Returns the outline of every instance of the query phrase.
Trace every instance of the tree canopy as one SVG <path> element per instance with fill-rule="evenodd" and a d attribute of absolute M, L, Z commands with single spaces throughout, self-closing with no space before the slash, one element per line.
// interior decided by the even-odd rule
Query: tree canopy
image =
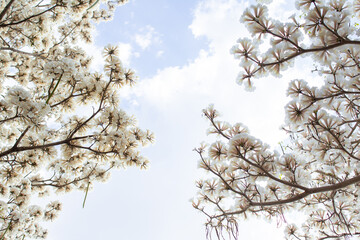
<path fill-rule="evenodd" d="M 313 71 L 321 74 L 317 81 L 323 81 L 322 87 L 311 87 L 306 80 L 297 79 L 290 81 L 287 94 L 292 100 L 285 106 L 286 114 L 285 123 L 282 128 L 290 136 L 280 151 L 272 150 L 269 146 L 250 134 L 248 129 L 242 123 L 230 124 L 220 120 L 218 111 L 211 106 L 203 111 L 210 124 L 209 133 L 217 135 L 219 140 L 208 145 L 203 145 L 195 149 L 200 156 L 199 167 L 209 174 L 197 182 L 198 194 L 192 205 L 207 216 L 206 228 L 221 238 L 224 230 L 229 232 L 232 237 L 237 238 L 238 220 L 253 216 L 262 216 L 268 219 L 288 219 L 285 214 L 294 210 L 304 213 L 306 220 L 302 225 L 288 224 L 285 233 L 287 239 L 338 239 L 343 237 L 360 235 L 359 195 L 360 177 L 359 117 L 360 78 L 359 69 L 360 45 L 358 24 L 360 8 L 360 1 L 330 0 L 301 0 L 296 2 L 297 11 L 291 17 L 289 22 L 281 22 L 268 16 L 268 8 L 261 4 L 252 6 L 246 9 L 241 19 L 252 35 L 253 39 L 241 38 L 231 51 L 240 62 L 243 69 L 239 74 L 238 82 L 250 90 L 254 89 L 253 79 L 265 76 L 270 73 L 278 76 L 284 70 L 294 64 L 295 59 L 301 56 L 312 56 L 316 67 Z M 270 47 L 264 53 L 260 49 L 268 42 Z"/>
<path fill-rule="evenodd" d="M 75 189 L 86 191 L 92 188 L 94 182 L 107 180 L 112 169 L 134 166 L 145 169 L 149 161 L 140 155 L 139 147 L 153 141 L 153 133 L 139 129 L 136 125 L 135 118 L 119 108 L 119 98 L 118 89 L 125 85 L 133 85 L 136 80 L 135 72 L 123 66 L 118 56 L 118 49 L 114 46 L 105 47 L 103 53 L 106 62 L 101 73 L 90 70 L 91 58 L 80 46 L 83 42 L 92 42 L 92 29 L 97 22 L 111 19 L 116 6 L 126 2 L 122 0 L 91 0 L 87 1 L 77 0 L 68 1 L 64 0 L 8 0 L 0 2 L 0 165 L 0 240 L 39 238 L 45 238 L 48 230 L 41 228 L 41 221 L 53 220 L 61 209 L 60 201 L 50 202 L 45 206 L 34 205 L 34 199 L 46 196 L 55 192 L 68 192 Z"/>

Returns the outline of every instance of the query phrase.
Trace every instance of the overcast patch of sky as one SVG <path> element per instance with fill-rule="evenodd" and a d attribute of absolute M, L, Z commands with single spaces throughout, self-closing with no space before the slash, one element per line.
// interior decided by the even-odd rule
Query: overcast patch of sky
<path fill-rule="evenodd" d="M 288 81 L 294 78 L 306 77 L 302 69 L 294 68 L 284 73 L 284 79 L 268 78 L 255 81 L 257 89 L 254 93 L 245 92 L 243 88 L 235 83 L 235 79 L 240 69 L 236 60 L 230 55 L 229 50 L 239 37 L 247 36 L 245 28 L 238 20 L 247 5 L 246 1 L 229 0 L 177 1 L 154 0 L 156 1 L 135 0 L 118 9 L 114 21 L 97 26 L 96 46 L 102 46 L 108 43 L 121 44 L 127 51 L 127 64 L 136 69 L 140 79 L 137 85 L 131 90 L 122 91 L 122 106 L 131 114 L 135 114 L 141 128 L 148 128 L 156 133 L 156 144 L 147 148 L 142 152 L 151 160 L 151 168 L 147 171 L 132 169 L 113 173 L 108 184 L 97 184 L 94 191 L 89 193 L 85 209 L 81 208 L 84 193 L 75 193 L 64 197 L 64 210 L 50 229 L 50 239 L 81 239 L 162 240 L 205 239 L 204 216 L 194 210 L 189 200 L 195 193 L 195 182 L 201 173 L 197 168 L 197 155 L 191 150 L 203 140 L 209 140 L 206 136 L 207 121 L 201 117 L 201 110 L 211 103 L 223 114 L 222 119 L 231 123 L 242 122 L 249 127 L 254 136 L 274 145 L 285 136 L 278 130 L 284 119 L 285 92 Z M 240 231 L 244 239 L 281 239 L 282 229 L 276 229 L 276 222 L 268 225 L 259 219 L 240 223 Z M 144 49 L 136 41 L 135 34 L 145 33 L 149 25 L 159 38 Z M 282 1 L 272 8 L 275 16 L 285 16 Z M 164 51 L 160 57 L 156 56 L 159 51 Z M 262 231 L 258 231 L 260 223 Z M 303 68 L 308 63 L 303 62 Z"/>

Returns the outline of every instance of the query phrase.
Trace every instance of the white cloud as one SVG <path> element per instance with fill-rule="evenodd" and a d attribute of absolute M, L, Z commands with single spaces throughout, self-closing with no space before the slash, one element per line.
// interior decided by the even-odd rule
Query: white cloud
<path fill-rule="evenodd" d="M 183 115 L 186 116 L 186 111 L 197 111 L 200 115 L 201 109 L 214 102 L 216 108 L 225 115 L 224 120 L 235 122 L 242 122 L 248 126 L 252 134 L 266 142 L 275 144 L 284 137 L 284 133 L 278 129 L 284 120 L 284 107 L 287 102 L 286 91 L 289 81 L 295 78 L 307 78 L 303 71 L 296 68 L 292 68 L 282 73 L 283 77 L 279 79 L 270 76 L 265 79 L 255 80 L 256 91 L 251 93 L 245 91 L 243 87 L 236 84 L 235 80 L 240 70 L 239 63 L 229 52 L 230 48 L 235 44 L 238 38 L 250 36 L 243 24 L 239 22 L 240 15 L 249 4 L 243 1 L 229 0 L 207 0 L 199 3 L 194 13 L 193 23 L 189 26 L 195 37 L 206 37 L 209 42 L 210 50 L 201 50 L 196 58 L 183 66 L 177 66 L 167 67 L 158 71 L 156 75 L 147 79 L 142 79 L 132 91 L 136 98 L 151 104 L 163 112 L 173 111 L 170 109 L 185 109 Z M 304 66 L 310 62 L 300 60 Z M 189 106 L 181 107 L 190 102 Z M 280 8 L 280 4 L 275 5 Z"/>
<path fill-rule="evenodd" d="M 103 51 L 103 47 L 100 47 L 94 44 L 83 44 L 82 47 L 86 53 L 92 57 L 91 70 L 101 72 L 105 63 L 102 53 Z M 130 65 L 130 61 L 132 57 L 136 57 L 136 54 L 132 52 L 132 48 L 131 44 L 119 42 L 119 43 L 112 45 L 117 45 L 119 49 L 119 55 L 120 59 L 125 66 L 129 66 Z"/>
<path fill-rule="evenodd" d="M 104 60 L 102 54 L 102 52 L 103 48 L 98 46 L 94 44 L 83 44 L 82 47 L 87 54 L 92 57 L 91 69 L 98 72 L 102 71 L 104 64 Z"/>
<path fill-rule="evenodd" d="M 289 17 L 293 14 L 294 14 L 294 1 L 276 0 L 277 1 L 272 1 L 271 4 L 268 4 L 268 11 L 272 17 L 283 22 L 289 21 Z"/>
<path fill-rule="evenodd" d="M 162 56 L 163 56 L 164 52 L 165 51 L 161 50 L 156 53 L 156 57 L 158 57 L 158 58 Z"/>
<path fill-rule="evenodd" d="M 195 37 L 206 36 L 210 41 L 211 47 L 216 47 L 218 51 L 220 47 L 229 49 L 236 42 L 233 40 L 239 38 L 242 34 L 246 34 L 246 30 L 239 22 L 240 16 L 243 11 L 248 4 L 248 2 L 241 2 L 234 0 L 211 0 L 209 1 L 204 1 L 200 2 L 194 12 L 194 19 L 191 25 L 189 26 L 192 32 Z"/>
<path fill-rule="evenodd" d="M 132 47 L 131 44 L 127 43 L 119 43 L 118 45 L 117 43 L 119 50 L 119 56 L 124 65 L 129 66 L 130 64 L 131 57 L 135 56 L 134 55 L 132 51 Z"/>
<path fill-rule="evenodd" d="M 144 79 L 136 90 L 138 95 L 143 95 L 160 105 L 170 101 L 176 101 L 177 97 L 176 92 L 180 94 L 185 93 L 191 93 L 199 96 L 214 93 L 212 92 L 220 83 L 218 79 L 233 78 L 225 81 L 234 84 L 234 80 L 238 71 L 237 63 L 229 53 L 229 50 L 241 33 L 246 30 L 238 23 L 239 13 L 243 8 L 242 4 L 234 0 L 225 1 L 225 0 L 202 1 L 195 10 L 193 22 L 189 27 L 195 37 L 199 37 L 203 36 L 208 39 L 212 48 L 210 51 L 201 50 L 197 58 L 182 66 L 169 67 L 159 70 L 157 74 L 150 79 Z M 230 73 L 227 69 L 231 69 Z M 223 72 L 224 68 L 227 71 Z"/>
<path fill-rule="evenodd" d="M 212 102 L 216 108 L 226 116 L 226 120 L 234 122 L 242 121 L 249 126 L 255 136 L 263 137 L 265 141 L 270 141 L 275 136 L 284 137 L 278 129 L 282 122 L 284 117 L 283 107 L 287 100 L 285 96 L 286 80 L 260 80 L 256 81 L 257 92 L 253 93 L 246 92 L 243 88 L 235 83 L 236 76 L 240 70 L 238 63 L 229 52 L 231 47 L 239 37 L 245 37 L 247 33 L 245 27 L 239 23 L 239 18 L 247 3 L 234 0 L 208 0 L 200 3 L 194 12 L 194 19 L 190 27 L 195 37 L 206 37 L 209 41 L 210 51 L 201 50 L 197 58 L 182 66 L 168 67 L 158 71 L 154 77 L 147 79 L 142 79 L 133 90 L 137 98 L 141 98 L 145 101 L 151 103 L 157 108 L 164 112 L 171 111 L 171 108 L 188 110 L 192 108 L 200 114 L 202 109 Z M 181 105 L 189 102 L 193 104 L 182 109 Z M 274 95 L 269 89 L 277 89 L 278 94 Z"/>
<path fill-rule="evenodd" d="M 148 25 L 143 28 L 140 29 L 139 34 L 138 32 L 135 36 L 135 42 L 144 50 L 148 48 L 150 46 L 155 43 L 161 43 L 160 35 L 152 26 Z"/>

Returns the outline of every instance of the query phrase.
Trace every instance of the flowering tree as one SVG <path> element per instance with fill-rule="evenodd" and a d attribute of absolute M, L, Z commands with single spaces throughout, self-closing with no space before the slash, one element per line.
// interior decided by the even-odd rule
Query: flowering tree
<path fill-rule="evenodd" d="M 91 72 L 90 68 L 91 58 L 78 46 L 80 41 L 91 42 L 91 30 L 95 22 L 111 19 L 116 5 L 123 4 L 125 0 L 46 0 L 6 0 L 0 2 L 0 140 L 0 240 L 13 239 L 45 238 L 48 232 L 38 224 L 44 220 L 52 220 L 62 208 L 60 202 L 51 202 L 45 206 L 33 206 L 34 198 L 46 196 L 53 192 L 68 192 L 74 189 L 88 191 L 95 181 L 105 181 L 109 176 L 111 169 L 129 166 L 147 167 L 148 161 L 139 154 L 138 147 L 152 141 L 153 135 L 136 127 L 134 118 L 118 108 L 119 102 L 117 90 L 124 85 L 132 85 L 136 79 L 133 71 L 123 67 L 117 55 L 117 48 L 109 46 L 104 49 L 105 65 L 102 73 Z"/>
<path fill-rule="evenodd" d="M 271 150 L 268 146 L 249 134 L 248 129 L 239 123 L 232 125 L 218 120 L 218 113 L 212 106 L 204 110 L 204 114 L 211 124 L 209 132 L 221 138 L 212 144 L 195 149 L 200 156 L 199 166 L 208 173 L 206 178 L 197 182 L 198 196 L 193 202 L 193 206 L 205 214 L 208 219 L 206 224 L 209 230 L 214 230 L 220 239 L 222 230 L 228 230 L 235 239 L 237 235 L 237 221 L 248 216 L 261 215 L 268 219 L 284 219 L 285 213 L 296 209 L 306 216 L 306 220 L 301 227 L 289 223 L 285 229 L 286 239 L 339 239 L 360 234 L 359 194 L 360 180 L 360 131 L 359 127 L 360 119 L 360 48 L 359 31 L 356 26 L 360 9 L 360 1 L 330 0 L 301 0 L 296 3 L 299 11 L 291 17 L 291 22 L 284 23 L 268 18 L 266 7 L 261 5 L 252 6 L 245 11 L 241 18 L 253 36 L 262 39 L 267 37 L 271 45 L 270 49 L 264 53 L 259 52 L 259 40 L 240 39 L 232 51 L 236 58 L 240 59 L 244 70 L 240 73 L 238 81 L 245 84 L 248 89 L 253 89 L 253 78 L 263 76 L 269 72 L 277 75 L 294 61 L 298 56 L 312 56 L 317 65 L 316 69 L 326 80 L 321 88 L 311 87 L 303 80 L 294 80 L 290 82 L 287 93 L 292 99 L 286 106 L 286 119 L 283 128 L 289 135 L 286 146 L 282 146 L 280 153 Z"/>

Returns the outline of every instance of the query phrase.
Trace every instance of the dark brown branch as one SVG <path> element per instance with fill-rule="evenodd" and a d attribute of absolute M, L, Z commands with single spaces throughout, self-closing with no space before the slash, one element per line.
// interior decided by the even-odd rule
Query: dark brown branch
<path fill-rule="evenodd" d="M 7 155 L 13 153 L 31 150 L 40 149 L 50 147 L 52 147 L 64 144 L 68 144 L 72 141 L 88 138 L 96 136 L 94 135 L 86 135 L 88 136 L 84 136 L 78 137 L 68 138 L 64 140 L 59 141 L 41 145 L 29 146 L 23 146 L 19 147 L 16 145 L 15 145 L 11 148 L 5 151 L 0 153 L 0 157 L 6 156 Z"/>
<path fill-rule="evenodd" d="M 360 182 L 360 175 L 344 181 L 336 184 L 326 186 L 314 188 L 309 188 L 305 191 L 302 193 L 290 198 L 276 201 L 266 202 L 251 202 L 250 205 L 253 206 L 267 206 L 280 205 L 289 203 L 294 202 L 306 197 L 307 196 L 313 194 L 324 192 L 334 191 L 339 189 L 344 188 L 350 185 Z"/>
<path fill-rule="evenodd" d="M 244 197 L 247 201 L 251 202 L 251 199 L 244 193 L 236 190 L 230 186 L 227 182 L 221 175 L 217 173 L 212 169 L 211 168 L 206 162 L 203 157 L 201 152 L 197 151 L 199 154 L 203 163 L 204 163 L 210 172 L 219 177 L 229 190 L 233 191 L 233 192 L 238 194 Z"/>
<path fill-rule="evenodd" d="M 11 51 L 16 52 L 22 54 L 29 55 L 35 57 L 39 57 L 43 59 L 47 59 L 45 57 L 41 56 L 43 54 L 39 53 L 32 53 L 23 51 L 10 47 L 0 47 L 0 51 L 2 50 L 7 51 Z"/>
<path fill-rule="evenodd" d="M 18 145 L 22 139 L 28 131 L 30 128 L 31 127 L 27 127 L 24 131 L 23 133 L 22 131 L 22 133 L 15 143 L 12 148 L 17 148 Z"/>
<path fill-rule="evenodd" d="M 259 66 L 259 67 L 252 72 L 250 76 L 246 76 L 245 78 L 248 78 L 252 76 L 257 72 L 264 68 L 265 67 L 267 67 L 279 64 L 286 62 L 303 54 L 315 52 L 331 50 L 332 49 L 345 45 L 353 44 L 360 45 L 360 41 L 344 40 L 344 41 L 334 44 L 322 47 L 318 47 L 306 49 L 302 49 L 297 52 L 294 53 L 287 57 L 281 59 L 281 60 L 273 62 L 265 63 L 261 63 L 254 59 L 250 59 L 255 63 Z"/>
<path fill-rule="evenodd" d="M 5 15 L 6 13 L 7 12 L 14 1 L 15 0 L 10 0 L 10 1 L 5 7 L 0 14 L 0 22 Z"/>
<path fill-rule="evenodd" d="M 33 15 L 29 17 L 16 22 L 13 22 L 5 24 L 0 24 L 0 28 L 6 27 L 9 26 L 17 25 L 27 21 L 35 17 L 37 17 L 47 12 L 52 10 L 58 6 L 56 5 L 52 6 L 52 7 L 37 14 Z"/>

